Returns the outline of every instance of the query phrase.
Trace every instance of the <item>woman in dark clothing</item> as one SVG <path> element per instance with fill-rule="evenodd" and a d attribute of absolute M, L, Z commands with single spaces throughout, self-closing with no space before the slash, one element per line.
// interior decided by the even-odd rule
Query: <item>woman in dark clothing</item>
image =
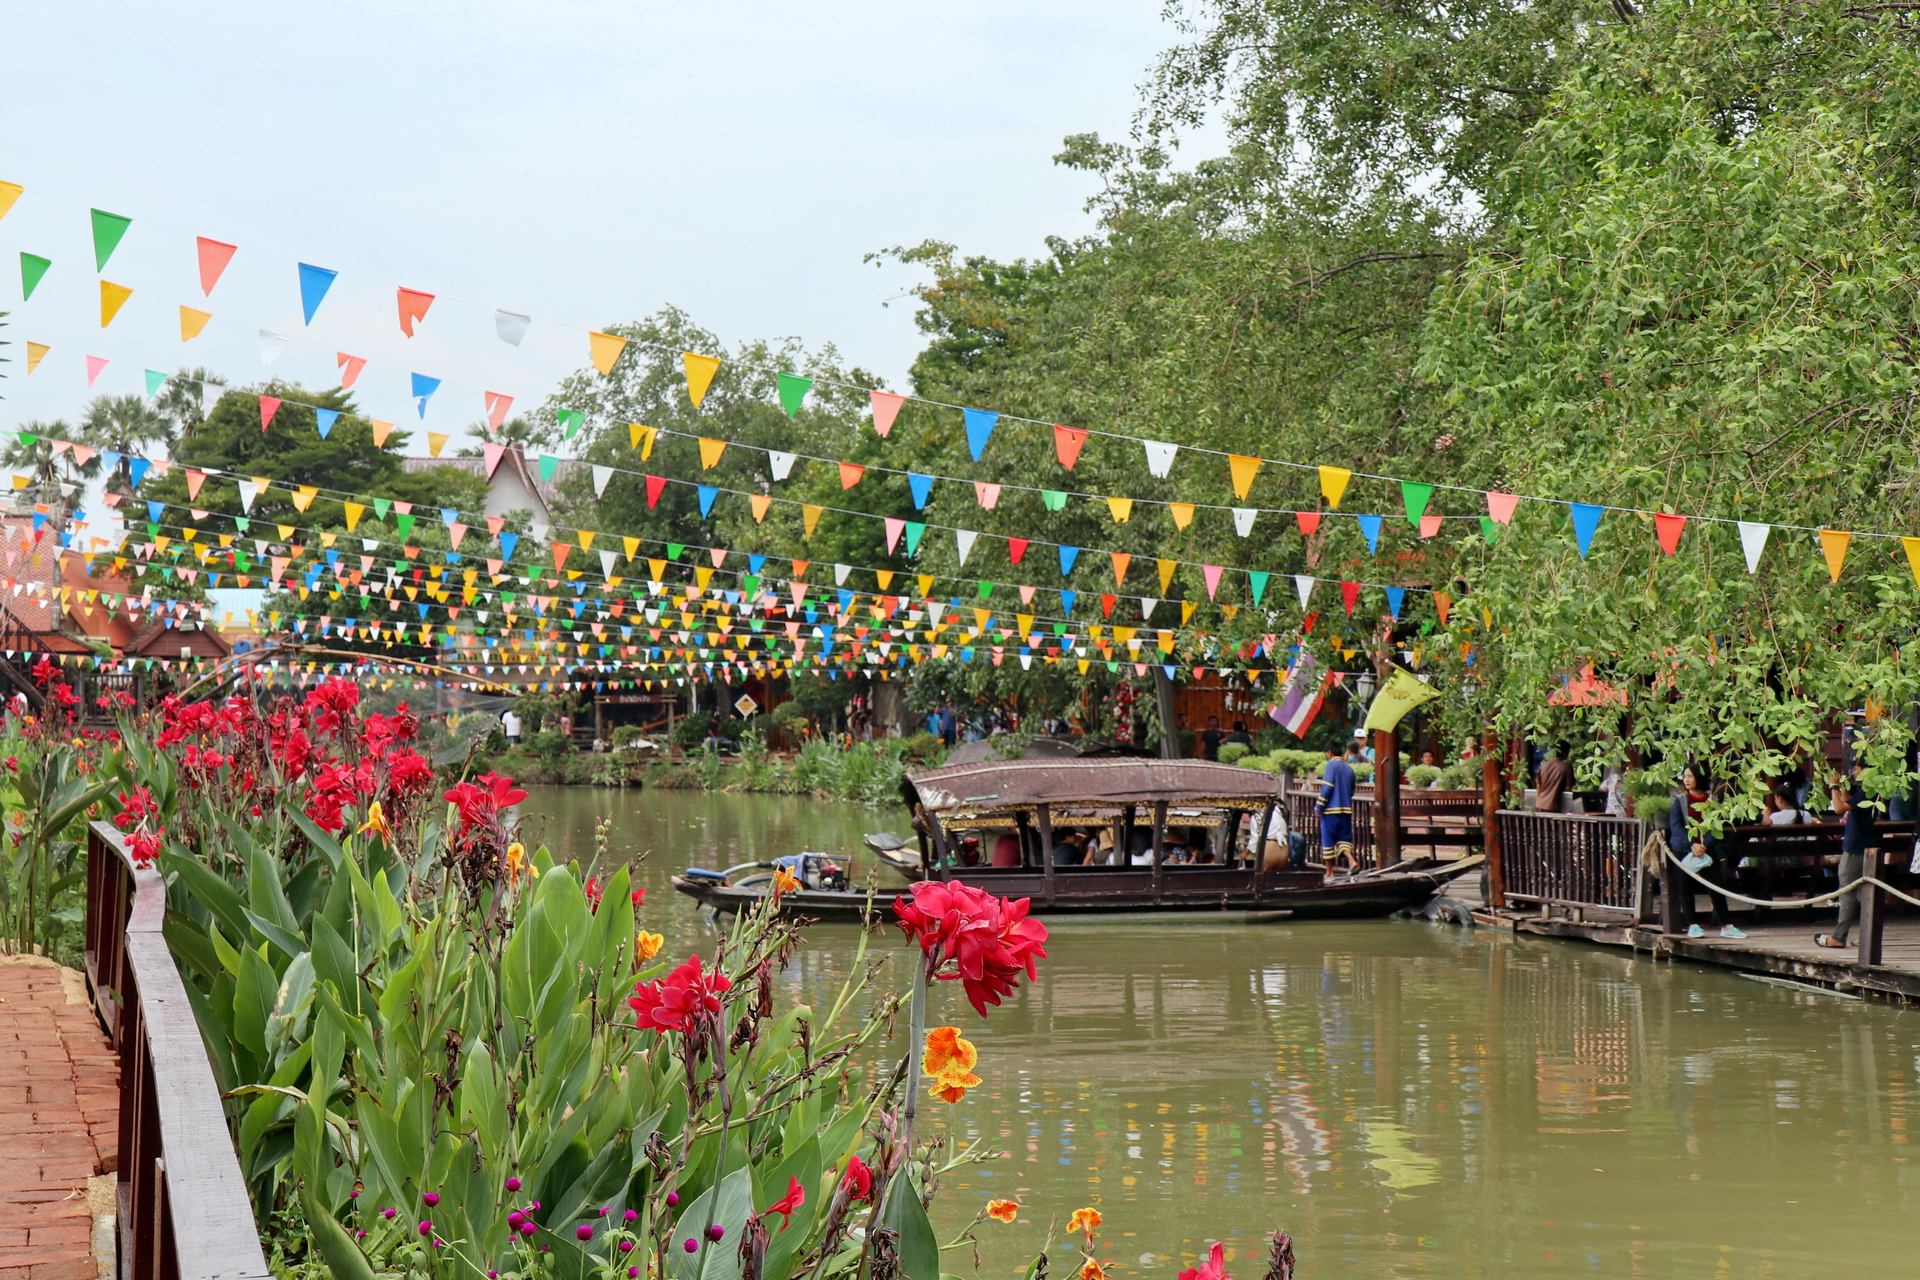
<path fill-rule="evenodd" d="M 1668 843 L 1682 860 L 1682 865 L 1713 885 L 1723 884 L 1723 848 L 1720 838 L 1699 828 L 1701 813 L 1711 794 L 1712 782 L 1701 767 L 1689 764 L 1683 772 L 1681 789 L 1674 793 L 1670 812 Z M 1697 882 L 1683 874 L 1679 877 L 1680 915 L 1688 924 L 1688 937 L 1703 937 L 1705 932 L 1696 919 Z M 1725 939 L 1745 939 L 1745 933 L 1729 921 L 1727 900 L 1722 893 L 1708 889 L 1712 921 Z"/>

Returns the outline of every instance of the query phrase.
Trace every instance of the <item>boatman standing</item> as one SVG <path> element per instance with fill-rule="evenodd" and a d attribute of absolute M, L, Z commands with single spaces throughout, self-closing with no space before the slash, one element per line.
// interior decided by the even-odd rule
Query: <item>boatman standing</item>
<path fill-rule="evenodd" d="M 1342 758 L 1339 745 L 1327 747 L 1327 760 L 1322 770 L 1316 810 L 1319 817 L 1321 854 L 1330 872 L 1338 861 L 1350 872 L 1355 868 L 1352 817 L 1356 775 L 1350 764 Z"/>

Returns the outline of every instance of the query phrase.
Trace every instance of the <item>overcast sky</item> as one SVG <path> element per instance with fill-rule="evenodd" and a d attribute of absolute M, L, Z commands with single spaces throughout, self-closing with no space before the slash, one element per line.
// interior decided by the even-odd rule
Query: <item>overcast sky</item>
<path fill-rule="evenodd" d="M 971 4 L 714 0 L 696 4 L 350 2 L 321 5 L 210 3 L 15 6 L 0 46 L 0 115 L 9 122 L 0 176 L 28 189 L 0 226 L 0 307 L 11 310 L 0 425 L 78 415 L 91 393 L 143 391 L 142 372 L 202 363 L 241 384 L 275 373 L 317 388 L 334 384 L 338 351 L 369 360 L 357 388 L 365 411 L 421 429 L 456 433 L 483 413 L 483 391 L 505 392 L 529 408 L 587 358 L 586 330 L 676 305 L 727 340 L 787 336 L 827 343 L 900 388 L 917 345 L 909 270 L 861 264 L 864 253 L 934 237 L 1001 258 L 1040 253 L 1045 235 L 1085 232 L 1093 179 L 1050 163 L 1066 133 L 1125 134 L 1146 69 L 1176 33 L 1160 19 L 1160 0 L 987 0 Z M 103 272 L 95 273 L 88 209 L 131 216 L 133 225 Z M 240 249 L 209 299 L 198 284 L 195 236 L 234 242 Z M 340 273 L 311 325 L 302 322 L 297 262 Z M 396 285 L 438 295 L 419 337 L 405 339 L 396 320 Z M 518 349 L 494 336 L 496 307 L 535 317 Z M 101 278 L 135 290 L 109 329 L 99 327 Z M 54 260 L 33 298 L 21 304 L 20 251 Z M 422 422 L 407 397 L 412 372 L 444 379 Z M 180 341 L 180 304 L 214 314 L 200 338 Z M 291 340 L 270 370 L 261 363 L 260 329 Z M 52 347 L 31 379 L 23 367 L 27 340 Z M 86 356 L 110 360 L 90 392 Z"/>

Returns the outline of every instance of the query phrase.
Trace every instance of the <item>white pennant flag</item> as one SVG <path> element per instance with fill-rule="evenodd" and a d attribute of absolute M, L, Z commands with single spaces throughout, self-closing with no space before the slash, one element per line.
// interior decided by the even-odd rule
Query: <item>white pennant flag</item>
<path fill-rule="evenodd" d="M 610 466 L 592 465 L 592 476 L 594 488 L 597 497 L 604 495 L 604 491 L 612 476 L 613 470 Z"/>
<path fill-rule="evenodd" d="M 534 521 L 531 526 L 531 531 L 536 542 L 544 543 L 548 541 L 552 526 L 546 522 Z M 527 585 L 527 579 L 522 579 L 523 585 Z"/>
<path fill-rule="evenodd" d="M 782 481 L 787 479 L 796 460 L 797 454 L 775 450 L 768 450 L 768 457 L 773 481 Z"/>
<path fill-rule="evenodd" d="M 836 586 L 843 586 L 851 571 L 851 566 L 844 564 L 834 564 L 834 571 Z"/>
<path fill-rule="evenodd" d="M 257 496 L 257 491 L 253 485 L 247 483 L 243 483 L 238 486 L 239 494 L 245 512 L 250 513 L 254 501 Z"/>
<path fill-rule="evenodd" d="M 1177 454 L 1176 444 L 1147 440 L 1142 440 L 1151 474 L 1158 478 L 1166 478 Z"/>
<path fill-rule="evenodd" d="M 1143 621 L 1149 620 L 1159 601 L 1157 598 L 1143 598 L 1141 602 L 1141 616 Z"/>
<path fill-rule="evenodd" d="M 1234 522 L 1237 534 L 1241 537 L 1247 537 L 1251 534 L 1257 514 L 1257 509 L 1239 508 L 1232 508 Z"/>
<path fill-rule="evenodd" d="M 263 329 L 258 331 L 261 359 L 263 364 L 272 365 L 289 345 L 289 338 Z"/>
<path fill-rule="evenodd" d="M 1738 526 L 1749 573 L 1757 572 L 1757 565 L 1770 535 L 1770 525 L 1740 521 Z"/>
<path fill-rule="evenodd" d="M 496 309 L 496 331 L 501 340 L 511 345 L 519 346 L 530 324 L 530 316 Z"/>
<path fill-rule="evenodd" d="M 977 532 L 968 530 L 956 530 L 956 536 L 959 564 L 963 568 L 978 536 Z"/>
<path fill-rule="evenodd" d="M 929 601 L 926 607 L 929 626 L 938 626 L 941 615 L 946 607 L 944 602 Z"/>
<path fill-rule="evenodd" d="M 1315 583 L 1315 578 L 1309 575 L 1301 574 L 1294 575 L 1301 608 L 1306 608 Z"/>
<path fill-rule="evenodd" d="M 619 553 L 611 550 L 601 550 L 599 554 L 603 568 L 603 577 L 612 577 Z"/>

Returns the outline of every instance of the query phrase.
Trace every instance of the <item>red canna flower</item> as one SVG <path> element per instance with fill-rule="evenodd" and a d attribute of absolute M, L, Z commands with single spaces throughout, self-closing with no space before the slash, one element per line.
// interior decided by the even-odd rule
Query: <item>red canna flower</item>
<path fill-rule="evenodd" d="M 1035 976 L 1035 961 L 1046 956 L 1044 945 L 1049 933 L 1043 923 L 1027 918 L 1030 899 L 1008 900 L 964 884 L 921 881 L 913 887 L 912 901 L 897 897 L 893 908 L 905 933 L 942 967 L 951 962 L 953 972 L 935 971 L 935 978 L 961 981 L 969 1002 L 984 1018 L 988 1005 L 996 1005 L 1013 990 L 1022 969 L 1031 981 Z"/>
<path fill-rule="evenodd" d="M 598 877 L 589 877 L 582 889 L 589 904 L 590 912 L 596 913 L 604 895 L 604 886 Z"/>
<path fill-rule="evenodd" d="M 806 1198 L 804 1186 L 797 1177 L 791 1177 L 787 1195 L 769 1206 L 761 1216 L 777 1213 L 782 1214 L 783 1222 L 780 1230 L 783 1234 L 789 1224 L 792 1213 L 804 1205 Z"/>
<path fill-rule="evenodd" d="M 132 834 L 129 839 L 129 850 L 132 862 L 138 867 L 148 867 L 152 865 L 161 847 L 159 834 L 143 829 Z"/>
<path fill-rule="evenodd" d="M 661 979 L 637 985 L 628 1005 L 636 1011 L 636 1026 L 661 1031 L 687 1031 L 700 1012 L 717 1013 L 723 1008 L 718 994 L 731 989 L 731 981 L 720 973 L 703 974 L 701 958 L 696 954 Z"/>
<path fill-rule="evenodd" d="M 1200 1268 L 1184 1269 L 1179 1273 L 1178 1280 L 1230 1280 L 1224 1269 L 1222 1242 L 1215 1242 L 1212 1246 L 1207 1260 Z"/>
<path fill-rule="evenodd" d="M 845 1191 L 850 1202 L 871 1199 L 874 1179 L 873 1170 L 856 1154 L 850 1157 L 849 1164 L 839 1185 Z"/>

